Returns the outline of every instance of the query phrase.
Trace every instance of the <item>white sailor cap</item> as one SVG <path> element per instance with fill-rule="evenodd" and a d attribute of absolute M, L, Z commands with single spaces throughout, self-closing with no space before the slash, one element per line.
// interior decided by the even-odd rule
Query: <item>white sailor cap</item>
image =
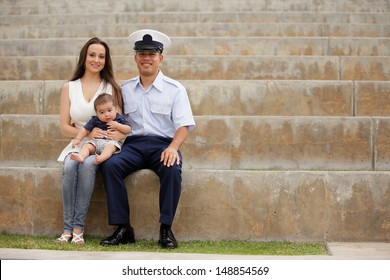
<path fill-rule="evenodd" d="M 135 51 L 149 51 L 162 52 L 164 48 L 168 47 L 172 43 L 169 37 L 163 33 L 154 30 L 148 29 L 143 29 L 134 32 L 130 34 L 128 39 L 130 43 L 133 47 Z"/>

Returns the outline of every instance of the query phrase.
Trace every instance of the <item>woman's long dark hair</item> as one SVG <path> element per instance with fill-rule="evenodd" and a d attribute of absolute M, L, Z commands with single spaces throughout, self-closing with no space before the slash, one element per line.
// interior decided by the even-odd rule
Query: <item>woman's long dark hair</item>
<path fill-rule="evenodd" d="M 116 81 L 114 77 L 112 62 L 109 48 L 107 44 L 102 40 L 97 37 L 94 37 L 87 41 L 80 51 L 79 58 L 76 68 L 70 81 L 74 81 L 80 78 L 84 75 L 85 71 L 85 63 L 87 56 L 87 52 L 90 45 L 94 44 L 98 44 L 104 46 L 106 52 L 105 59 L 105 64 L 104 68 L 100 72 L 100 76 L 105 83 L 111 83 L 113 90 L 113 95 L 117 103 L 121 110 L 123 109 L 123 101 L 121 93 L 121 89 L 119 85 Z"/>

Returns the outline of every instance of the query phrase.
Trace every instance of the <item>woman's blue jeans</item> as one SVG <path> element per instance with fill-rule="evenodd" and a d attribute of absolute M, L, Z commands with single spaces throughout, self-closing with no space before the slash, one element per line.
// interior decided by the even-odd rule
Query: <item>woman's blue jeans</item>
<path fill-rule="evenodd" d="M 94 187 L 97 167 L 94 155 L 88 156 L 82 164 L 74 160 L 70 159 L 69 154 L 64 161 L 64 166 L 62 178 L 62 194 L 63 206 L 64 228 L 65 231 L 71 232 L 75 229 L 83 230 L 84 228 L 85 220 L 88 210 Z"/>

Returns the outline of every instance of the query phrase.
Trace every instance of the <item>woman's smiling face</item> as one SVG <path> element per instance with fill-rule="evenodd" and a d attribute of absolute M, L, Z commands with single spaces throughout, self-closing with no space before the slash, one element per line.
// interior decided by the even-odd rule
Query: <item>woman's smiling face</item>
<path fill-rule="evenodd" d="M 88 70 L 92 72 L 100 72 L 104 68 L 106 60 L 106 51 L 104 46 L 99 44 L 92 44 L 88 47 L 87 54 L 85 64 L 86 70 Z"/>

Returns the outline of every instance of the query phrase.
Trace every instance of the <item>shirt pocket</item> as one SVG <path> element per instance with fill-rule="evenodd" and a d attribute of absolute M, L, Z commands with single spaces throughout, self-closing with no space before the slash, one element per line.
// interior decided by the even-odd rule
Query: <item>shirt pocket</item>
<path fill-rule="evenodd" d="M 126 115 L 129 114 L 135 113 L 137 110 L 137 105 L 135 104 L 131 104 L 133 105 L 125 105 L 124 112 Z"/>
<path fill-rule="evenodd" d="M 170 106 L 158 105 L 152 105 L 151 108 L 151 112 L 154 114 L 161 115 L 163 117 L 170 117 L 171 113 L 171 108 Z"/>
<path fill-rule="evenodd" d="M 133 105 L 126 105 L 124 108 L 124 113 L 127 119 L 131 126 L 133 131 L 139 128 L 142 123 L 142 117 L 137 105 L 135 104 L 131 104 Z"/>
<path fill-rule="evenodd" d="M 173 125 L 171 115 L 171 108 L 170 106 L 166 106 L 159 104 L 160 105 L 155 105 L 151 106 L 152 119 L 153 125 L 159 128 L 160 132 L 162 132 L 165 134 L 172 129 L 173 129 Z"/>

